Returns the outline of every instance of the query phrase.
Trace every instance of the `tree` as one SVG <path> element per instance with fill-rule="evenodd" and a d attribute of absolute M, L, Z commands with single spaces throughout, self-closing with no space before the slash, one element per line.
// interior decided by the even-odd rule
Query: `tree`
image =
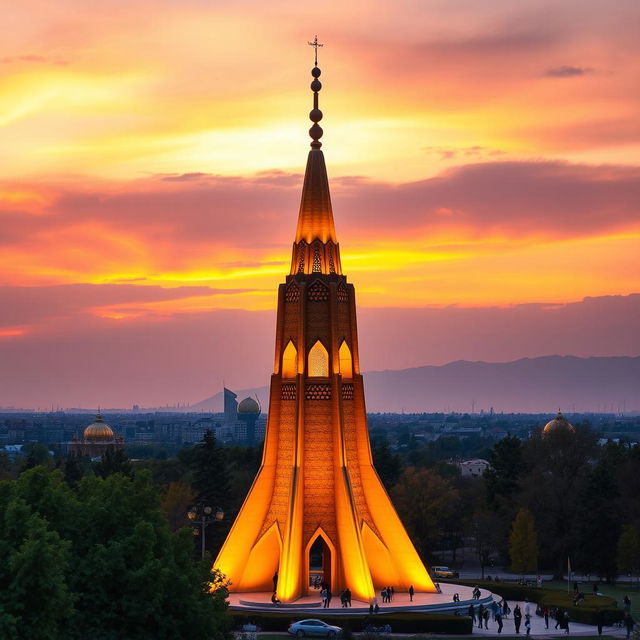
<path fill-rule="evenodd" d="M 190 485 L 171 481 L 162 497 L 161 505 L 167 517 L 170 528 L 174 531 L 188 524 L 188 518 L 187 513 L 189 509 L 194 503 L 195 495 Z"/>
<path fill-rule="evenodd" d="M 623 526 L 617 545 L 617 553 L 616 557 L 618 572 L 638 576 L 640 575 L 640 532 L 636 526 L 628 524 Z"/>
<path fill-rule="evenodd" d="M 521 439 L 516 437 L 508 436 L 496 443 L 489 456 L 490 466 L 484 471 L 484 476 L 487 493 L 487 504 L 496 511 L 503 511 L 511 508 L 514 496 L 519 490 L 519 479 L 526 470 Z"/>
<path fill-rule="evenodd" d="M 204 434 L 202 442 L 193 448 L 189 466 L 192 470 L 193 478 L 192 485 L 198 501 L 207 503 L 214 508 L 218 507 L 227 508 L 230 496 L 230 485 L 225 452 L 217 442 L 214 433 L 208 429 Z"/>
<path fill-rule="evenodd" d="M 115 473 L 121 473 L 124 475 L 131 475 L 131 462 L 124 450 L 113 446 L 108 446 L 101 459 L 94 464 L 93 467 L 96 474 L 103 478 Z"/>
<path fill-rule="evenodd" d="M 458 516 L 459 496 L 458 491 L 431 469 L 417 469 L 410 467 L 404 470 L 391 495 L 399 514 L 420 554 L 425 558 L 435 550 L 450 530 L 455 526 L 454 522 Z"/>
<path fill-rule="evenodd" d="M 400 457 L 392 452 L 389 447 L 387 440 L 384 438 L 379 441 L 377 445 L 373 449 L 372 453 L 374 466 L 383 484 L 388 492 L 396 483 L 400 476 L 402 468 Z"/>
<path fill-rule="evenodd" d="M 522 575 L 526 573 L 531 573 L 537 571 L 538 555 L 538 546 L 534 520 L 533 516 L 529 510 L 525 508 L 521 508 L 518 512 L 512 526 L 511 532 L 509 538 L 509 553 L 511 560 L 511 567 L 514 572 Z"/>

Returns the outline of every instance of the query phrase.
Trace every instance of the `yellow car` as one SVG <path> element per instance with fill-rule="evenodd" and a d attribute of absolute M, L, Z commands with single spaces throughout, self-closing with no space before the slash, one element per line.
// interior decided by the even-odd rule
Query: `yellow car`
<path fill-rule="evenodd" d="M 433 577 L 443 579 L 451 578 L 455 578 L 459 577 L 458 572 L 452 570 L 446 566 L 433 566 L 432 569 Z"/>

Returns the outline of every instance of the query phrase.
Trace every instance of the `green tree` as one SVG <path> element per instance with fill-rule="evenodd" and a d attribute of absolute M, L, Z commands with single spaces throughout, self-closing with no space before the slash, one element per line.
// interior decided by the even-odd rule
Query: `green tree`
<path fill-rule="evenodd" d="M 533 516 L 529 510 L 525 508 L 521 508 L 518 512 L 512 526 L 511 532 L 509 536 L 509 553 L 511 560 L 511 565 L 512 571 L 521 575 L 537 571 L 538 555 L 538 546 L 534 520 Z"/>
<path fill-rule="evenodd" d="M 640 574 L 640 532 L 636 526 L 628 524 L 622 527 L 622 531 L 618 540 L 616 557 L 618 572 L 638 577 Z"/>
<path fill-rule="evenodd" d="M 511 511 L 515 495 L 520 491 L 519 480 L 527 469 L 523 453 L 522 441 L 518 437 L 508 436 L 496 443 L 489 456 L 490 466 L 484 471 L 484 477 L 487 493 L 487 504 L 496 511 Z"/>
<path fill-rule="evenodd" d="M 162 497 L 161 505 L 167 517 L 171 529 L 175 531 L 188 524 L 188 518 L 187 514 L 190 507 L 193 506 L 195 497 L 190 485 L 177 482 L 171 482 L 168 486 Z"/>
<path fill-rule="evenodd" d="M 390 491 L 399 479 L 402 469 L 402 464 L 399 456 L 390 450 L 387 439 L 383 438 L 378 441 L 372 452 L 374 467 L 387 491 Z"/>
<path fill-rule="evenodd" d="M 410 467 L 404 470 L 391 495 L 399 514 L 420 554 L 425 558 L 438 549 L 442 541 L 455 526 L 455 521 L 458 517 L 459 493 L 449 482 L 430 469 L 417 469 Z"/>
<path fill-rule="evenodd" d="M 96 474 L 103 478 L 115 473 L 121 473 L 125 475 L 131 475 L 132 469 L 130 460 L 123 449 L 117 448 L 109 445 L 100 460 L 94 463 L 93 468 Z"/>
<path fill-rule="evenodd" d="M 23 450 L 24 459 L 21 471 L 25 471 L 37 466 L 43 465 L 47 465 L 51 463 L 51 458 L 47 444 L 39 443 L 29 443 L 24 445 Z"/>

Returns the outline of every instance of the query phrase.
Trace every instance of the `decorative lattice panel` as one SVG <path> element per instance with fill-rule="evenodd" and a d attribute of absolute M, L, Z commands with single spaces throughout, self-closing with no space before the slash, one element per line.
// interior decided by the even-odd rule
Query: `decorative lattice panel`
<path fill-rule="evenodd" d="M 343 302 L 344 303 L 348 302 L 349 297 L 348 290 L 343 281 L 339 286 L 337 292 L 337 298 L 339 302 Z"/>
<path fill-rule="evenodd" d="M 300 291 L 298 287 L 295 283 L 291 283 L 287 288 L 285 292 L 285 301 L 288 303 L 295 303 L 299 301 L 300 297 Z"/>
<path fill-rule="evenodd" d="M 342 400 L 353 400 L 354 394 L 354 385 L 351 383 L 342 383 Z"/>
<path fill-rule="evenodd" d="M 301 244 L 301 245 L 298 246 L 298 273 L 304 273 L 305 263 L 305 246 Z"/>
<path fill-rule="evenodd" d="M 322 273 L 322 267 L 320 253 L 320 249 L 317 245 L 313 249 L 312 273 Z"/>
<path fill-rule="evenodd" d="M 321 384 L 315 383 L 313 384 L 307 384 L 305 392 L 305 396 L 306 400 L 331 400 L 331 384 Z"/>
<path fill-rule="evenodd" d="M 308 297 L 309 301 L 316 302 L 322 302 L 328 300 L 329 292 L 328 288 L 325 284 L 318 280 L 317 280 L 309 286 L 308 291 Z"/>
<path fill-rule="evenodd" d="M 329 247 L 329 272 L 332 274 L 336 273 L 334 255 L 334 251 L 333 247 Z"/>
<path fill-rule="evenodd" d="M 281 389 L 281 399 L 284 401 L 292 401 L 296 400 L 296 383 L 283 383 Z"/>

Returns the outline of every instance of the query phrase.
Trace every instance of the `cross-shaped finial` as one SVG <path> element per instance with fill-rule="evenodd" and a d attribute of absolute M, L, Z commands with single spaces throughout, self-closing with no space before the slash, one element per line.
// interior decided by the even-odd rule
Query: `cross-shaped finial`
<path fill-rule="evenodd" d="M 315 66 L 317 66 L 317 53 L 318 47 L 321 47 L 325 45 L 323 44 L 318 42 L 318 40 L 317 35 L 316 35 L 313 42 L 309 41 L 308 40 L 308 45 L 313 46 L 315 51 L 314 60 Z"/>

